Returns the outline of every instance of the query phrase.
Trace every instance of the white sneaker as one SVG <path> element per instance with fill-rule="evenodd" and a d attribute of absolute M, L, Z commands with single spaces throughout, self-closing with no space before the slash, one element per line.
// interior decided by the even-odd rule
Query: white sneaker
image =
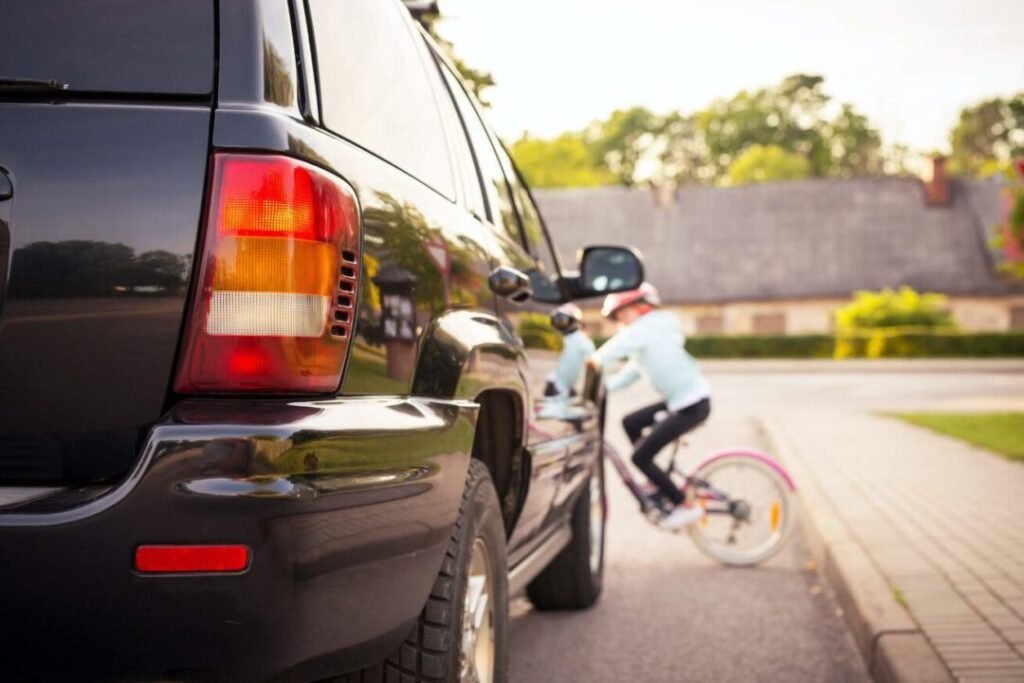
<path fill-rule="evenodd" d="M 681 505 L 675 507 L 673 511 L 661 521 L 661 526 L 668 530 L 677 530 L 694 523 L 705 517 L 705 511 L 702 507 L 696 506 L 692 507 Z"/>

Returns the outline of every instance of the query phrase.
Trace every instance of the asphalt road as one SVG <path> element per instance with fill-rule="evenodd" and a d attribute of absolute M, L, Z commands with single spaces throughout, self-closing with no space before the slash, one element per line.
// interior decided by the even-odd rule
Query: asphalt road
<path fill-rule="evenodd" d="M 686 536 L 667 535 L 649 526 L 612 470 L 607 470 L 611 500 L 604 593 L 597 607 L 582 613 L 538 613 L 522 597 L 513 602 L 510 640 L 511 679 L 519 683 L 555 681 L 657 681 L 865 682 L 869 679 L 833 597 L 810 565 L 800 526 L 783 553 L 755 569 L 727 569 L 702 556 Z M 733 444 L 766 447 L 756 430 L 756 416 L 797 410 L 808 419 L 826 419 L 833 411 L 949 410 L 1024 410 L 1024 364 L 1007 368 L 990 363 L 962 363 L 955 372 L 930 370 L 926 364 L 895 362 L 883 373 L 878 365 L 785 362 L 743 363 L 706 363 L 714 393 L 712 418 L 691 437 L 690 457 Z M 654 400 L 651 388 L 641 385 L 612 397 L 608 437 L 623 451 L 627 444 L 618 422 L 624 412 Z"/>
<path fill-rule="evenodd" d="M 715 681 L 719 683 L 759 681 L 862 683 L 869 679 L 833 597 L 813 569 L 799 526 L 784 551 L 760 568 L 728 569 L 703 556 L 685 535 L 669 535 L 650 526 L 623 485 L 608 468 L 610 507 L 604 593 L 598 605 L 585 612 L 542 613 L 533 610 L 524 597 L 513 601 L 510 635 L 511 681 L 526 683 L 553 681 Z M 752 417 L 765 403 L 774 404 L 770 375 L 710 376 L 716 390 L 711 419 L 690 438 L 689 458 L 729 445 L 764 447 Z M 618 424 L 623 413 L 652 401 L 651 389 L 643 385 L 616 395 L 611 403 L 608 438 L 626 453 L 626 438 Z"/>

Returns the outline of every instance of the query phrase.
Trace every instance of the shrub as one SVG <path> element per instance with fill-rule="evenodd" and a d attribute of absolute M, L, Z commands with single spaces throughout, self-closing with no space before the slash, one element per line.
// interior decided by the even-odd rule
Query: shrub
<path fill-rule="evenodd" d="M 561 351 L 563 344 L 562 335 L 551 326 L 549 316 L 538 313 L 524 313 L 519 320 L 517 331 L 522 340 L 525 347 Z"/>
<path fill-rule="evenodd" d="M 842 332 L 879 328 L 905 327 L 909 326 L 942 329 L 954 329 L 955 325 L 949 312 L 946 307 L 946 299 L 943 295 L 929 293 L 921 294 L 908 287 L 902 287 L 898 290 L 884 289 L 878 292 L 862 291 L 856 293 L 852 302 L 836 312 L 837 329 Z"/>

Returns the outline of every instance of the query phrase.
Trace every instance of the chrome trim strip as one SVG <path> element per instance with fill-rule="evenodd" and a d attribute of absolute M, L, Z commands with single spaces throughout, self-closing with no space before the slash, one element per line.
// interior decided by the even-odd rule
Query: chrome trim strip
<path fill-rule="evenodd" d="M 22 504 L 51 494 L 63 490 L 63 487 L 0 486 L 0 508 Z"/>
<path fill-rule="evenodd" d="M 280 403 L 204 400 L 183 401 L 152 429 L 132 472 L 108 493 L 80 506 L 57 511 L 33 513 L 0 510 L 0 526 L 45 526 L 72 523 L 100 513 L 125 499 L 160 461 L 170 459 L 183 450 L 198 451 L 221 443 L 240 444 L 255 451 L 270 449 L 265 460 L 270 463 L 295 443 L 295 436 L 314 437 L 339 446 L 356 437 L 368 438 L 379 448 L 386 448 L 391 439 L 451 430 L 460 419 L 471 419 L 465 430 L 467 457 L 479 404 L 471 401 L 402 396 L 348 397 L 319 401 Z M 234 477 L 217 474 L 173 482 L 171 489 L 177 494 L 221 497 L 239 500 L 296 500 L 351 490 L 362 490 L 411 484 L 431 473 L 429 465 L 413 455 L 414 465 L 390 462 L 376 468 L 339 466 L 314 472 L 272 471 L 261 477 Z M 409 449 L 408 441 L 403 441 L 400 448 Z"/>
<path fill-rule="evenodd" d="M 558 528 L 540 545 L 510 571 L 509 576 L 509 596 L 511 597 L 523 591 L 530 582 L 571 542 L 573 535 L 568 520 Z"/>

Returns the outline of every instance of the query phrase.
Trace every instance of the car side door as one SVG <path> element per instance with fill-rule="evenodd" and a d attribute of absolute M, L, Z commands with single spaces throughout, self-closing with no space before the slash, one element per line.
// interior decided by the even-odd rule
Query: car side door
<path fill-rule="evenodd" d="M 494 267 L 518 272 L 528 279 L 533 295 L 524 300 L 498 297 L 496 309 L 509 334 L 530 343 L 518 349 L 521 372 L 528 391 L 523 408 L 526 419 L 525 443 L 530 472 L 530 484 L 509 545 L 514 562 L 517 548 L 528 549 L 547 518 L 563 478 L 567 454 L 567 437 L 573 436 L 574 428 L 566 419 L 545 415 L 544 380 L 553 368 L 557 352 L 554 348 L 536 348 L 541 343 L 558 346 L 558 334 L 548 326 L 548 316 L 563 298 L 557 284 L 557 263 L 550 252 L 544 257 L 531 253 L 526 240 L 524 226 L 538 236 L 543 234 L 535 209 L 517 196 L 517 190 L 528 199 L 505 152 L 485 124 L 476 105 L 447 64 L 442 63 L 441 68 L 461 117 L 471 144 L 487 206 L 487 215 L 479 219 L 490 233 L 495 260 Z"/>
<path fill-rule="evenodd" d="M 533 291 L 531 299 L 520 304 L 528 317 L 528 324 L 524 326 L 520 316 L 519 328 L 527 348 L 531 392 L 534 398 L 533 425 L 530 431 L 537 437 L 534 447 L 558 474 L 558 484 L 554 488 L 547 520 L 558 519 L 591 470 L 591 465 L 599 450 L 597 407 L 584 389 L 585 367 L 580 367 L 572 384 L 572 392 L 568 399 L 548 395 L 547 389 L 559 354 L 552 351 L 546 342 L 553 337 L 560 340 L 560 333 L 549 333 L 539 338 L 532 326 L 539 323 L 548 325 L 550 320 L 536 318 L 537 312 L 542 310 L 547 318 L 557 305 L 568 298 L 560 284 L 561 270 L 553 245 L 539 211 L 528 188 L 505 149 L 495 140 L 497 151 L 510 186 L 519 222 L 522 242 L 533 264 L 527 271 Z M 523 315 L 524 311 L 509 310 L 509 316 Z M 517 303 L 499 299 L 499 307 Z M 528 335 L 534 336 L 532 340 L 524 339 Z"/>

